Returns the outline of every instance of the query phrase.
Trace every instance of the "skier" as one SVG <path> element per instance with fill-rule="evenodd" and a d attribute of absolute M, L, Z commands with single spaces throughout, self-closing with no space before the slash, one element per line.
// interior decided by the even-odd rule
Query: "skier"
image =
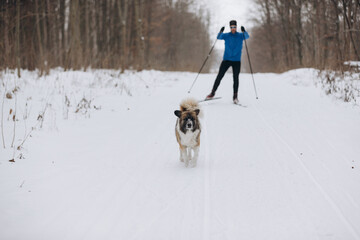
<path fill-rule="evenodd" d="M 237 29 L 237 22 L 234 20 L 230 20 L 230 26 L 231 32 L 227 33 L 223 33 L 225 27 L 222 27 L 216 39 L 225 40 L 225 49 L 222 62 L 220 66 L 218 74 L 215 81 L 211 92 L 206 98 L 207 101 L 213 98 L 218 87 L 221 81 L 229 67 L 232 66 L 233 74 L 233 101 L 236 105 L 239 102 L 237 97 L 238 95 L 239 77 L 241 65 L 241 54 L 242 50 L 243 40 L 249 38 L 249 34 L 245 31 L 245 27 L 241 26 L 241 33 L 237 32 L 236 27 Z"/>

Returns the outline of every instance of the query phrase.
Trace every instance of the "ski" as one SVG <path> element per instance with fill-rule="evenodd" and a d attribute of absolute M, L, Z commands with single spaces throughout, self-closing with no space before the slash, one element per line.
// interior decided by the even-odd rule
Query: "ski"
<path fill-rule="evenodd" d="M 214 100 L 221 99 L 221 97 L 213 97 L 215 98 L 207 99 L 206 98 L 197 102 L 201 103 L 200 102 L 210 101 Z"/>
<path fill-rule="evenodd" d="M 247 106 L 240 103 L 235 103 L 233 104 L 241 107 L 247 108 Z"/>
<path fill-rule="evenodd" d="M 205 99 L 198 101 L 198 103 L 210 101 L 215 100 L 221 99 L 223 97 L 213 97 L 215 98 L 207 99 L 205 97 Z M 242 107 L 247 108 L 247 106 L 240 103 L 232 103 L 235 105 Z"/>

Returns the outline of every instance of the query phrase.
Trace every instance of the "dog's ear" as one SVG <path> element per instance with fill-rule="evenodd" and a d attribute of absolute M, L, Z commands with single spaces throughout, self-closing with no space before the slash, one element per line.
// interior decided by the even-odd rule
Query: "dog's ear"
<path fill-rule="evenodd" d="M 181 111 L 177 110 L 175 110 L 174 113 L 176 116 L 180 118 L 181 116 Z"/>
<path fill-rule="evenodd" d="M 199 115 L 200 111 L 200 109 L 196 109 L 195 111 L 196 115 Z"/>

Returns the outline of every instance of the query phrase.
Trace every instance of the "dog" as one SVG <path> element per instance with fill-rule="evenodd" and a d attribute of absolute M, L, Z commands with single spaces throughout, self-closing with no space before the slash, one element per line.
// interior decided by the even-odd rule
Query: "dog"
<path fill-rule="evenodd" d="M 189 98 L 184 100 L 180 104 L 180 110 L 175 110 L 174 113 L 178 118 L 177 119 L 175 129 L 176 139 L 179 145 L 180 151 L 180 161 L 185 162 L 185 166 L 188 167 L 191 161 L 191 167 L 196 167 L 199 152 L 200 144 L 200 139 L 201 127 L 199 119 L 200 109 L 198 103 L 195 99 Z M 192 154 L 192 150 L 193 152 L 193 157 Z"/>

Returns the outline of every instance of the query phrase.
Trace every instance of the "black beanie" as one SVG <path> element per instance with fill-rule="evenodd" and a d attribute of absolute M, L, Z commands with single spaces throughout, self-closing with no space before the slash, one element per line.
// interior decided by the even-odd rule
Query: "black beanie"
<path fill-rule="evenodd" d="M 230 26 L 233 25 L 237 26 L 237 24 L 236 20 L 231 20 L 230 22 Z"/>

